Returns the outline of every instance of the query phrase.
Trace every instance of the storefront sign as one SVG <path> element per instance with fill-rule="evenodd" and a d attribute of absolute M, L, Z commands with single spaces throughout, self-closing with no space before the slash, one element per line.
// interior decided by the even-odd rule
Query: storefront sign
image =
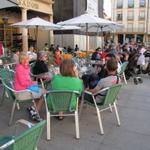
<path fill-rule="evenodd" d="M 86 11 L 90 14 L 95 16 L 98 17 L 98 0 L 87 0 L 87 10 Z"/>
<path fill-rule="evenodd" d="M 39 9 L 39 4 L 36 3 L 30 0 L 17 0 L 19 6 L 24 8 L 33 9 Z"/>

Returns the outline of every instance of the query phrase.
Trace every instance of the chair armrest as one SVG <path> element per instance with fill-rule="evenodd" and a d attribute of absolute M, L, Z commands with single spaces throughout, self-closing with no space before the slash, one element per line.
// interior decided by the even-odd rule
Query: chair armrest
<path fill-rule="evenodd" d="M 0 150 L 3 150 L 11 145 L 16 141 L 13 140 L 11 140 L 9 141 L 1 146 L 0 145 Z"/>
<path fill-rule="evenodd" d="M 19 124 L 22 125 L 24 125 L 28 127 L 29 128 L 33 127 L 35 125 L 30 122 L 26 120 L 22 119 L 21 119 L 19 120 L 15 123 L 15 129 L 13 133 L 13 136 L 15 136 L 17 132 L 17 128 Z"/>
<path fill-rule="evenodd" d="M 103 89 L 102 89 L 98 91 L 95 93 L 91 93 L 91 92 L 86 90 L 85 92 L 84 90 L 84 93 L 94 96 L 95 96 L 103 92 L 108 90 L 110 88 L 108 87 Z"/>
<path fill-rule="evenodd" d="M 80 92 L 76 91 L 68 90 L 49 90 L 49 92 L 48 90 L 46 94 L 56 92 L 72 92 L 76 94 L 79 94 L 80 96 Z"/>
<path fill-rule="evenodd" d="M 20 91 L 14 90 L 12 89 L 13 92 L 18 93 L 27 92 L 31 92 L 31 91 L 27 89 L 23 90 L 18 90 Z"/>
<path fill-rule="evenodd" d="M 72 91 L 75 93 L 79 95 L 81 94 L 77 91 Z"/>
<path fill-rule="evenodd" d="M 90 95 L 93 95 L 93 93 L 91 93 L 91 92 L 86 90 L 86 91 L 83 92 Z"/>
<path fill-rule="evenodd" d="M 106 88 L 104 88 L 100 90 L 93 94 L 95 96 L 103 92 L 108 90 L 110 88 L 108 87 Z"/>
<path fill-rule="evenodd" d="M 20 91 L 15 90 L 12 88 L 10 88 L 6 83 L 5 85 L 5 81 L 4 83 L 2 79 L 2 82 L 5 87 L 11 91 L 16 93 L 27 92 L 28 91 L 29 92 L 31 91 L 27 89 L 23 90 L 18 90 Z"/>
<path fill-rule="evenodd" d="M 15 123 L 17 124 L 15 125 L 20 124 L 26 125 L 29 129 L 30 128 L 34 126 L 34 124 L 26 120 L 22 119 L 19 120 Z"/>

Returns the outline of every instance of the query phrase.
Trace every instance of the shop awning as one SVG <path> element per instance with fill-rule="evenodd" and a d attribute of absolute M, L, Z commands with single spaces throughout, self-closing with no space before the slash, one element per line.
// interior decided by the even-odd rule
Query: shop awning
<path fill-rule="evenodd" d="M 16 1 L 6 0 L 0 0 L 0 9 L 2 9 L 10 7 L 14 7 L 19 6 L 14 2 Z"/>

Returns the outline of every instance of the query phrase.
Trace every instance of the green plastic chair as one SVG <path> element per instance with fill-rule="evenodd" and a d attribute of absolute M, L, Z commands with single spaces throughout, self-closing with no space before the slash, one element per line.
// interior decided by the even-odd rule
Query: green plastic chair
<path fill-rule="evenodd" d="M 6 68 L 2 68 L 1 70 L 0 68 L 0 79 L 2 83 L 2 80 L 8 80 L 13 81 L 14 75 L 14 71 Z M 5 86 L 2 85 L 2 98 L 0 104 L 1 105 L 2 105 L 5 99 L 5 93 L 8 98 L 8 95 L 6 91 Z"/>
<path fill-rule="evenodd" d="M 122 84 L 117 84 L 115 85 L 114 85 L 108 88 L 106 88 L 100 91 L 95 94 L 90 93 L 92 92 L 86 91 L 85 90 L 84 96 L 85 94 L 84 99 L 86 103 L 87 101 L 87 104 L 91 104 L 90 105 L 95 107 L 96 109 L 99 125 L 100 129 L 100 133 L 103 134 L 104 134 L 103 125 L 102 126 L 101 112 L 105 110 L 110 109 L 112 113 L 112 107 L 114 107 L 117 120 L 118 125 L 120 126 L 120 120 L 116 104 L 116 100 L 120 90 L 122 86 Z M 101 97 L 102 102 L 98 103 L 96 102 L 97 100 L 97 98 L 95 98 L 97 95 L 103 93 L 105 90 L 106 94 L 106 95 Z"/>
<path fill-rule="evenodd" d="M 75 116 L 75 120 L 76 138 L 78 139 L 80 138 L 79 131 L 79 126 L 78 109 L 78 102 L 79 92 L 75 91 L 71 91 L 67 90 L 64 91 L 60 90 L 55 90 L 48 92 L 44 97 L 46 105 L 47 119 L 47 140 L 50 140 L 51 138 L 50 125 L 51 127 L 51 119 L 49 119 L 53 116 L 59 116 L 59 112 L 63 112 L 63 116 Z"/>
<path fill-rule="evenodd" d="M 26 125 L 30 128 L 26 130 L 17 136 L 15 135 L 16 136 L 0 137 L 0 150 L 35 150 L 39 141 L 41 135 L 45 124 L 46 122 L 47 121 L 42 121 L 39 123 L 34 125 L 29 122 L 25 120 L 19 120 L 18 122 L 17 120 L 16 126 L 19 123 L 21 123 Z"/>
<path fill-rule="evenodd" d="M 13 80 L 14 76 L 14 71 L 10 69 L 6 68 L 2 68 L 1 70 L 0 68 L 0 79 L 6 79 Z"/>
<path fill-rule="evenodd" d="M 4 79 L 3 78 L 2 83 L 8 94 L 8 98 L 12 100 L 13 100 L 13 104 L 11 112 L 11 116 L 9 122 L 9 124 L 10 126 L 13 120 L 15 109 L 17 105 L 17 108 L 20 109 L 20 105 L 19 104 L 26 102 L 33 102 L 35 109 L 36 107 L 36 105 L 34 99 L 32 95 L 32 92 L 29 90 L 20 90 L 18 91 L 14 90 L 13 85 L 11 80 Z M 23 94 L 25 93 L 29 93 L 28 97 L 25 97 L 21 98 L 16 95 L 19 93 Z"/>
<path fill-rule="evenodd" d="M 118 71 L 118 75 L 121 79 L 122 77 L 125 83 L 126 85 L 127 83 L 127 81 L 125 75 L 125 71 L 127 67 L 128 63 L 129 62 L 125 62 L 121 64 L 121 69 L 119 73 Z"/>

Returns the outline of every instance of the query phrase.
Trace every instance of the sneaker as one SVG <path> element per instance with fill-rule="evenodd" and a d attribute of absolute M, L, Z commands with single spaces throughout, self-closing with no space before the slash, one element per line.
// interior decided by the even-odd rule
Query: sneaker
<path fill-rule="evenodd" d="M 134 84 L 137 85 L 138 83 L 138 79 L 136 78 L 132 79 L 134 80 Z"/>
<path fill-rule="evenodd" d="M 36 111 L 34 107 L 32 106 L 26 109 L 28 110 L 30 116 L 32 119 L 33 120 L 38 122 L 42 121 L 42 119 Z"/>
<path fill-rule="evenodd" d="M 37 113 L 33 115 L 32 118 L 33 120 L 37 122 L 41 122 L 43 120 L 39 115 L 38 113 Z"/>
<path fill-rule="evenodd" d="M 140 78 L 138 78 L 139 83 L 143 83 L 143 80 Z"/>
<path fill-rule="evenodd" d="M 60 120 L 60 121 L 64 119 L 64 116 L 56 116 L 56 119 Z"/>

